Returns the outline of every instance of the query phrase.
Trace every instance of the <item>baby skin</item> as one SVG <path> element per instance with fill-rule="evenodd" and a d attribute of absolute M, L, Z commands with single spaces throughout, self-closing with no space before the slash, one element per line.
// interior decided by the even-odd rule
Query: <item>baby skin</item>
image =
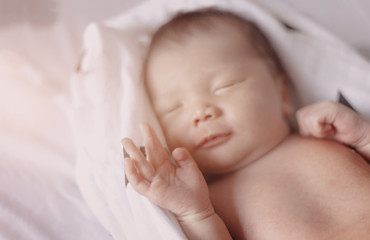
<path fill-rule="evenodd" d="M 178 219 L 186 235 L 190 239 L 334 239 L 367 239 L 370 233 L 370 165 L 364 160 L 370 156 L 370 123 L 342 105 L 331 102 L 327 102 L 311 105 L 298 111 L 297 119 L 301 134 L 292 134 L 287 118 L 292 112 L 286 76 L 273 68 L 270 60 L 258 54 L 240 30 L 228 21 L 216 21 L 211 31 L 198 31 L 180 43 L 167 43 L 155 48 L 148 59 L 146 85 L 153 106 L 162 127 L 171 155 L 162 145 L 153 129 L 147 124 L 141 124 L 147 156 L 144 156 L 131 139 L 124 139 L 122 143 L 129 156 L 125 160 L 125 170 L 128 180 L 135 190 L 160 207 L 170 210 Z"/>

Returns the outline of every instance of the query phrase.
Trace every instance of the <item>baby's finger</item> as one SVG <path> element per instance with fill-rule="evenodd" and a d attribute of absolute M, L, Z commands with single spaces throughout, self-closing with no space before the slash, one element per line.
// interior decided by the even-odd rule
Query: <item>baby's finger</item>
<path fill-rule="evenodd" d="M 322 138 L 331 137 L 335 132 L 335 126 L 331 123 L 332 115 L 328 112 L 323 112 L 322 109 L 318 109 L 313 106 L 309 106 L 297 112 L 297 121 L 299 129 L 300 134 L 304 136 L 313 136 L 318 138 Z"/>
<path fill-rule="evenodd" d="M 153 178 L 155 174 L 155 170 L 150 162 L 148 162 L 143 154 L 138 147 L 134 144 L 132 140 L 127 138 L 122 140 L 122 144 L 127 153 L 128 153 L 130 160 L 134 161 L 137 171 L 145 178 L 150 182 Z"/>
<path fill-rule="evenodd" d="M 310 121 L 308 121 L 306 111 L 302 111 L 306 109 L 301 110 L 297 111 L 296 116 L 299 133 L 303 136 L 309 136 L 310 134 L 311 129 L 310 125 Z"/>
<path fill-rule="evenodd" d="M 156 168 L 161 165 L 164 161 L 168 161 L 170 160 L 168 152 L 165 149 L 162 145 L 155 132 L 148 124 L 143 124 L 140 126 L 141 130 L 144 137 L 144 142 L 148 160 L 153 164 L 155 168 Z"/>
<path fill-rule="evenodd" d="M 124 165 L 126 176 L 128 180 L 136 191 L 141 194 L 144 195 L 147 191 L 150 186 L 150 181 L 149 181 L 140 174 L 140 172 L 138 172 L 134 162 L 133 160 L 129 158 L 125 158 Z"/>

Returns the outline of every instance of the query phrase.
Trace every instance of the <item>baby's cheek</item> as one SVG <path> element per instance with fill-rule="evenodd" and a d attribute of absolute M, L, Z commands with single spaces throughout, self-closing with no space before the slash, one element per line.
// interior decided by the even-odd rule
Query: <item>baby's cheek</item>
<path fill-rule="evenodd" d="M 191 144 L 191 129 L 189 129 L 186 123 L 179 120 L 179 119 L 175 119 L 177 120 L 169 121 L 169 120 L 161 122 L 162 127 L 168 146 L 171 150 L 173 150 L 178 147 L 184 147 L 190 150 L 189 148 Z"/>
<path fill-rule="evenodd" d="M 178 142 L 175 138 L 171 137 L 167 137 L 167 142 L 168 146 L 172 152 L 175 148 L 180 147 L 179 143 Z"/>
<path fill-rule="evenodd" d="M 164 130 L 164 134 L 168 145 L 171 151 L 178 147 L 183 147 L 182 141 L 181 141 L 179 129 L 173 128 L 168 127 L 168 128 Z"/>

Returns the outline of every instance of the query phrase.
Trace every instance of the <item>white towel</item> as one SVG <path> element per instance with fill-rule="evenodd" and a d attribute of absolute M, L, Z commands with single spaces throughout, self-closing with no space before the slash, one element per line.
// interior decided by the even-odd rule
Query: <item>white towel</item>
<path fill-rule="evenodd" d="M 150 0 L 104 23 L 93 23 L 89 25 L 84 34 L 82 57 L 78 71 L 72 76 L 71 85 L 73 109 L 71 113 L 71 121 L 75 136 L 78 164 L 76 173 L 79 186 L 87 202 L 100 221 L 115 239 L 186 239 L 177 221 L 172 214 L 155 206 L 132 190 L 129 184 L 125 186 L 122 149 L 120 141 L 123 137 L 131 137 L 139 146 L 143 142 L 138 127 L 139 123 L 145 121 L 153 125 L 165 146 L 165 141 L 157 120 L 152 110 L 141 79 L 141 67 L 152 33 L 161 25 L 178 12 L 213 6 L 232 11 L 256 22 L 271 40 L 292 78 L 298 97 L 297 104 L 302 105 L 324 99 L 336 100 L 339 89 L 359 112 L 365 116 L 370 117 L 370 65 L 352 49 L 336 38 L 317 26 L 285 7 L 277 6 L 262 7 L 253 2 L 244 0 L 184 0 L 180 1 L 164 0 Z M 282 22 L 298 30 L 294 32 L 285 27 Z"/>

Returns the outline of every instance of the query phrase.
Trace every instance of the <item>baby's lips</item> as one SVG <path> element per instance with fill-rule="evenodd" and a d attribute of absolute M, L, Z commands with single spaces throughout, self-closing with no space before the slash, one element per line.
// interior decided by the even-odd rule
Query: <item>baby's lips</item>
<path fill-rule="evenodd" d="M 225 133 L 221 133 L 211 134 L 205 137 L 201 138 L 201 140 L 197 142 L 197 148 L 206 147 L 210 146 L 217 145 L 227 140 L 231 134 L 231 132 L 223 132 Z M 212 144 L 213 143 L 215 144 Z"/>

